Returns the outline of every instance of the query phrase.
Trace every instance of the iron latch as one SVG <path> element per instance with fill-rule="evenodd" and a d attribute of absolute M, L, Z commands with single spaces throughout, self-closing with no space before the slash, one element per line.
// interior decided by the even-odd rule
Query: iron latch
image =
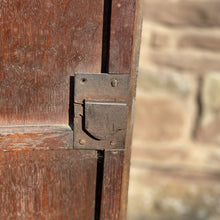
<path fill-rule="evenodd" d="M 130 75 L 126 74 L 100 74 L 79 73 L 75 74 L 74 103 L 74 149 L 123 149 L 125 145 L 126 130 L 127 124 L 128 102 Z"/>

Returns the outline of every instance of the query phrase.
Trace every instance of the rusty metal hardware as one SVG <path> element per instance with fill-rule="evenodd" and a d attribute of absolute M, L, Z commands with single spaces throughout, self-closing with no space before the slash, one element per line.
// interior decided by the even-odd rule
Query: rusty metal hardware
<path fill-rule="evenodd" d="M 128 106 L 127 107 L 130 77 L 128 74 L 98 74 L 78 73 L 75 75 L 74 102 L 74 149 L 123 149 L 125 144 L 126 131 Z"/>

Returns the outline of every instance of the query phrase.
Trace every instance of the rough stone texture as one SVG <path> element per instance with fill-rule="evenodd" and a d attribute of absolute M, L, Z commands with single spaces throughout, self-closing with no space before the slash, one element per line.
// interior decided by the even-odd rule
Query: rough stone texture
<path fill-rule="evenodd" d="M 149 70 L 143 74 L 141 70 L 138 81 L 139 86 L 138 88 L 136 104 L 134 132 L 134 143 L 141 141 L 148 143 L 162 143 L 166 142 L 173 143 L 181 143 L 190 138 L 191 128 L 193 118 L 195 110 L 193 104 L 195 85 L 193 79 L 188 76 L 171 73 L 152 71 Z"/>
<path fill-rule="evenodd" d="M 148 58 L 149 59 L 157 66 L 162 66 L 160 67 L 175 69 L 179 71 L 190 71 L 195 73 L 199 75 L 207 74 L 210 71 L 216 71 L 220 70 L 220 56 L 215 54 L 206 54 L 202 55 L 195 52 L 190 54 L 190 56 L 189 57 L 189 52 L 183 52 L 176 50 L 178 51 L 166 52 L 168 53 L 153 51 L 151 52 Z"/>
<path fill-rule="evenodd" d="M 133 142 L 145 141 L 145 144 L 150 143 L 181 143 L 190 138 L 195 111 L 194 103 L 196 87 L 195 79 L 191 76 L 186 74 L 185 75 L 181 75 L 173 71 L 168 72 L 163 70 L 145 68 L 140 70 L 138 80 L 138 86 L 136 104 L 134 132 L 134 137 Z"/>
<path fill-rule="evenodd" d="M 157 147 L 155 145 L 151 144 L 146 145 L 144 141 L 140 141 L 134 144 L 134 148 L 132 156 L 132 162 L 137 169 L 142 164 L 149 168 L 162 169 L 167 172 L 173 169 L 180 169 L 187 173 L 188 172 L 194 173 L 196 175 L 201 172 L 212 173 L 220 176 L 220 168 L 219 164 L 220 158 L 220 151 L 218 147 L 211 147 L 207 148 L 205 145 L 191 144 L 193 143 L 184 144 L 180 144 L 176 146 L 172 146 L 167 144 L 163 146 Z"/>
<path fill-rule="evenodd" d="M 132 155 L 132 162 L 129 199 L 128 220 L 220 220 L 220 102 L 220 0 L 144 0 L 144 15 L 140 62 L 140 68 L 134 125 L 134 133 Z"/>
<path fill-rule="evenodd" d="M 154 48 L 156 49 L 157 48 L 164 48 L 170 45 L 168 44 L 170 43 L 169 40 L 170 40 L 168 35 L 163 33 L 157 32 L 152 32 L 150 41 L 150 45 Z M 144 38 L 143 39 L 144 41 Z"/>
<path fill-rule="evenodd" d="M 220 5 L 218 0 L 177 0 L 179 1 L 171 0 L 144 0 L 144 19 L 154 22 L 172 26 L 177 27 L 193 26 L 200 27 L 218 27 L 220 24 Z"/>
<path fill-rule="evenodd" d="M 200 33 L 194 34 L 190 34 L 190 33 L 183 36 L 179 39 L 179 40 L 178 44 L 179 48 L 188 48 L 202 50 L 207 50 L 215 52 L 220 52 L 220 33 L 218 36 L 214 36 L 210 34 L 209 35 L 205 34 L 198 34 Z"/>
<path fill-rule="evenodd" d="M 202 102 L 201 110 L 202 110 L 201 114 L 201 118 L 198 131 L 197 132 L 197 136 L 200 141 L 202 141 L 216 144 L 220 144 L 220 72 L 216 73 L 215 73 L 207 75 L 204 80 L 202 87 L 201 96 L 201 104 Z"/>
<path fill-rule="evenodd" d="M 154 142 L 175 141 L 179 141 L 184 134 L 185 122 L 185 115 L 182 109 L 183 107 L 180 102 L 168 96 L 159 95 L 152 97 L 149 95 L 139 95 L 137 101 L 137 105 L 142 106 L 142 108 L 137 108 L 135 118 L 136 122 L 139 126 L 135 130 L 135 138 L 143 140 L 147 142 L 151 141 Z"/>
<path fill-rule="evenodd" d="M 220 186 L 218 183 L 220 180 L 219 176 L 204 172 L 199 173 L 187 172 L 180 169 L 172 169 L 168 171 L 161 169 L 149 168 L 141 164 L 142 165 L 137 165 L 131 169 L 131 178 L 129 196 L 129 205 L 128 220 L 170 220 L 218 220 L 220 216 Z"/>
<path fill-rule="evenodd" d="M 155 68 L 140 68 L 138 78 L 138 91 L 140 90 L 146 94 L 151 93 L 157 93 L 164 94 L 168 92 L 169 96 L 174 96 L 180 99 L 189 99 L 193 94 L 195 90 L 195 81 L 194 77 L 190 76 L 191 75 L 183 74 L 181 75 L 174 71 L 168 71 Z"/>

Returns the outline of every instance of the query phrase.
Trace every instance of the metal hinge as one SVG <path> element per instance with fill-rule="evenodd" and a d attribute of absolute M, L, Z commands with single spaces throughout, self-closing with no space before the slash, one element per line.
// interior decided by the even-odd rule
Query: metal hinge
<path fill-rule="evenodd" d="M 127 123 L 128 105 L 129 88 L 130 76 L 127 74 L 98 74 L 78 73 L 75 75 L 74 102 L 74 149 L 96 149 L 100 150 L 107 149 L 124 149 Z"/>

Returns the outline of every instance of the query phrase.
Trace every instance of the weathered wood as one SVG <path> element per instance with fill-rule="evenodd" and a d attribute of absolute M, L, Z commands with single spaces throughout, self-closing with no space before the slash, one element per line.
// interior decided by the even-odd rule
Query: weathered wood
<path fill-rule="evenodd" d="M 97 154 L 93 151 L 61 150 L 56 151 L 33 151 L 11 152 L 0 152 L 0 219 L 61 219 L 66 220 L 71 219 L 86 220 L 90 220 L 94 219 L 96 173 L 97 159 Z"/>
<path fill-rule="evenodd" d="M 105 151 L 104 159 L 103 182 L 102 194 L 101 205 L 101 210 L 100 219 L 103 220 L 116 220 L 120 219 L 120 210 L 121 206 L 120 202 L 121 198 L 122 183 L 123 167 L 124 151 Z"/>
<path fill-rule="evenodd" d="M 127 73 L 131 74 L 131 79 L 129 99 L 129 107 L 127 127 L 127 135 L 125 147 L 125 155 L 123 161 L 123 173 L 122 182 L 120 215 L 120 219 L 126 219 L 127 201 L 129 178 L 130 159 L 131 149 L 132 132 L 133 124 L 133 115 L 135 99 L 136 83 L 139 55 L 140 46 L 141 24 L 142 19 L 141 12 L 141 8 L 142 0 L 112 0 L 111 31 L 110 35 L 109 68 L 109 73 Z"/>
<path fill-rule="evenodd" d="M 141 37 L 142 25 L 142 0 L 136 0 L 135 15 L 134 19 L 133 40 L 132 49 L 131 64 L 130 62 L 131 70 L 131 76 L 130 95 L 129 114 L 129 118 L 127 126 L 127 135 L 125 149 L 124 165 L 122 183 L 122 187 L 121 208 L 121 219 L 126 219 L 127 207 L 128 192 L 129 180 L 130 162 L 131 154 L 131 148 L 132 140 L 133 126 L 134 110 L 136 91 L 136 87 L 138 68 L 139 64 L 140 46 Z"/>
<path fill-rule="evenodd" d="M 69 120 L 69 111 L 72 118 L 73 93 L 70 89 L 74 72 L 101 72 L 101 66 L 103 14 L 103 0 L 85 0 L 81 1 L 67 0 L 14 0 L 0 2 L 0 128 L 0 219 L 25 219 L 94 219 L 97 158 L 96 152 L 69 150 L 72 146 L 72 130 L 66 125 L 71 124 Z M 105 53 L 109 59 L 105 65 L 110 73 L 130 73 L 131 77 L 128 127 L 125 152 L 105 152 L 101 213 L 101 219 L 125 219 L 126 213 L 128 180 L 132 126 L 132 117 L 136 80 L 136 69 L 138 49 L 139 17 L 140 0 L 112 0 L 110 32 L 109 50 Z"/>
<path fill-rule="evenodd" d="M 75 72 L 101 72 L 102 35 L 103 21 L 103 0 L 85 0 L 81 1 L 69 0 L 13 0 L 9 1 L 0 1 L 0 219 L 94 219 L 97 159 L 97 153 L 93 151 L 84 151 L 70 150 L 73 146 L 73 131 L 68 127 L 70 123 L 69 118 L 73 117 L 72 113 L 73 97 L 70 84 L 74 81 L 72 77 Z"/>
<path fill-rule="evenodd" d="M 130 73 L 131 71 L 132 52 L 134 32 L 134 24 L 137 0 L 112 0 L 111 23 L 110 41 L 109 62 L 109 73 Z"/>
<path fill-rule="evenodd" d="M 0 107 L 0 125 L 47 124 L 68 124 L 68 118 L 70 78 L 76 72 L 101 72 L 101 66 L 102 29 L 103 21 L 103 0 L 85 0 L 81 1 L 67 0 L 12 0 L 10 1 L 0 1 Z"/>
<path fill-rule="evenodd" d="M 43 149 L 47 150 L 58 149 L 73 149 L 73 132 L 69 126 L 19 126 L 13 127 L 0 127 L 0 151 L 11 151 L 32 150 L 30 149 L 36 150 Z"/>

